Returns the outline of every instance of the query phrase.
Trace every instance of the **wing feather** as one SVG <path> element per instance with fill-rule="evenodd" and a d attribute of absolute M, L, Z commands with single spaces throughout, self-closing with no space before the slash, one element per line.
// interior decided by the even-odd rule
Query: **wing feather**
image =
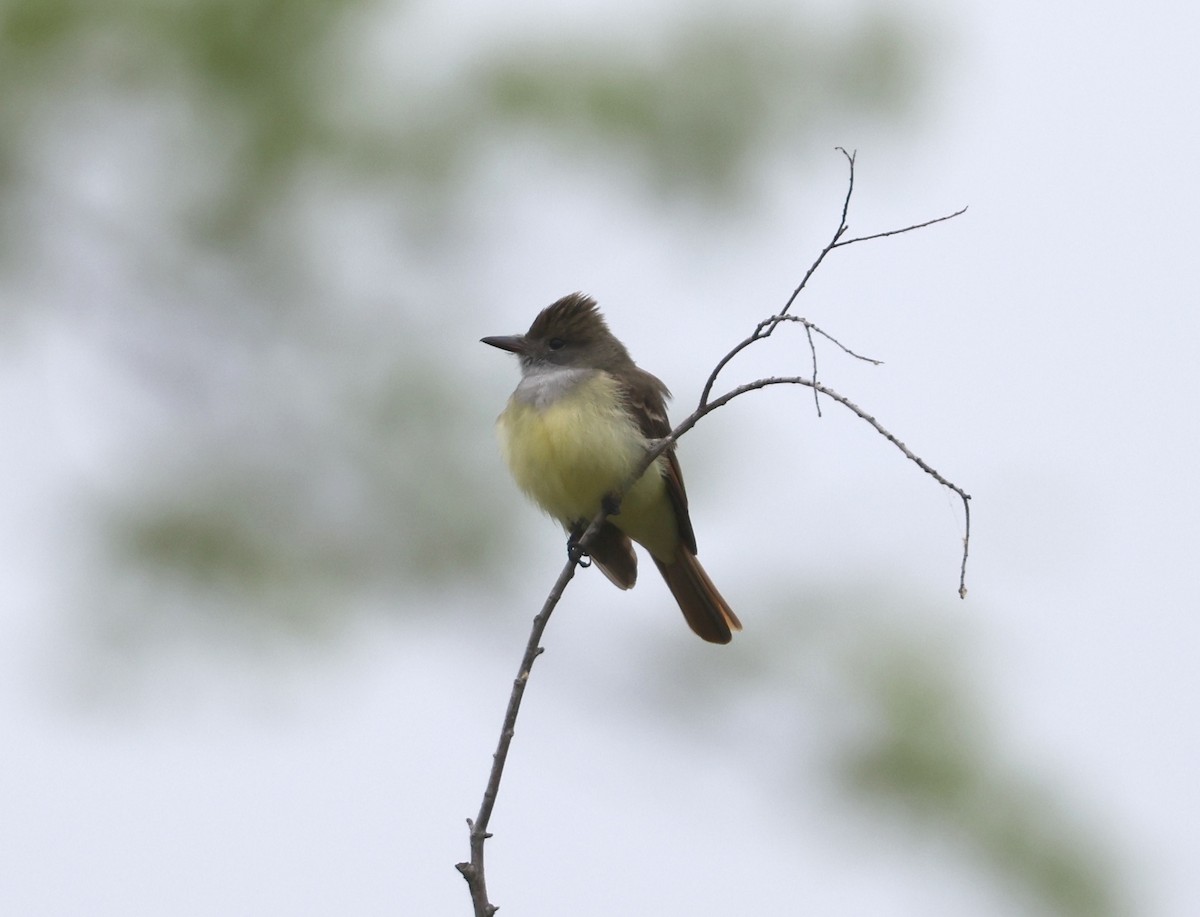
<path fill-rule="evenodd" d="M 644 436 L 653 440 L 667 436 L 672 430 L 665 405 L 670 393 L 665 384 L 652 374 L 634 366 L 625 374 L 628 378 L 617 377 L 621 388 L 621 394 Z M 693 555 L 697 553 L 695 535 L 690 519 L 686 491 L 679 463 L 673 445 L 666 453 L 666 463 L 663 473 L 668 495 L 673 507 L 680 536 L 684 544 Z"/>

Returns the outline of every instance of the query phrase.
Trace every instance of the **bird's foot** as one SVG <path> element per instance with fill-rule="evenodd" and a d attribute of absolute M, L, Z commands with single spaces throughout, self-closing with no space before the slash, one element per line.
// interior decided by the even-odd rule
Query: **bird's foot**
<path fill-rule="evenodd" d="M 579 543 L 579 534 L 572 532 L 569 536 L 567 542 L 567 552 L 570 561 L 582 568 L 590 567 L 592 562 L 589 554 L 580 548 Z"/>

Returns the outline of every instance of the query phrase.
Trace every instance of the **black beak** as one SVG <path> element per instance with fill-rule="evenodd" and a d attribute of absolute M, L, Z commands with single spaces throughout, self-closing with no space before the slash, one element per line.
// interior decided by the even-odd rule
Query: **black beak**
<path fill-rule="evenodd" d="M 513 335 L 511 336 L 495 336 L 482 338 L 481 342 L 508 352 L 518 354 L 523 352 L 526 346 L 524 335 Z"/>

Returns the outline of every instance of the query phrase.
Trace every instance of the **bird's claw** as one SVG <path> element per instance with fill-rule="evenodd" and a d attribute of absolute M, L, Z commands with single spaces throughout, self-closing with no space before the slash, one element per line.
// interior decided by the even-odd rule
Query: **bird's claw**
<path fill-rule="evenodd" d="M 590 555 L 579 547 L 579 539 L 577 535 L 571 534 L 568 539 L 567 546 L 568 556 L 571 562 L 577 565 L 581 568 L 585 569 L 591 566 L 592 562 Z"/>

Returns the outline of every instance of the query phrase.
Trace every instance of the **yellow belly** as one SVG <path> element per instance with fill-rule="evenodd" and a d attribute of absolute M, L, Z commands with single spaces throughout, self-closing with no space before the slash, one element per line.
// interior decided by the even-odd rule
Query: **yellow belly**
<path fill-rule="evenodd" d="M 625 484 L 646 447 L 646 439 L 621 405 L 613 379 L 601 373 L 584 382 L 544 408 L 512 398 L 497 424 L 502 450 L 515 481 L 541 508 L 569 529 L 579 520 L 588 521 L 599 511 L 602 499 Z M 672 505 L 667 495 L 658 460 L 624 496 L 619 513 L 610 520 L 662 561 L 674 560 L 679 538 Z"/>

